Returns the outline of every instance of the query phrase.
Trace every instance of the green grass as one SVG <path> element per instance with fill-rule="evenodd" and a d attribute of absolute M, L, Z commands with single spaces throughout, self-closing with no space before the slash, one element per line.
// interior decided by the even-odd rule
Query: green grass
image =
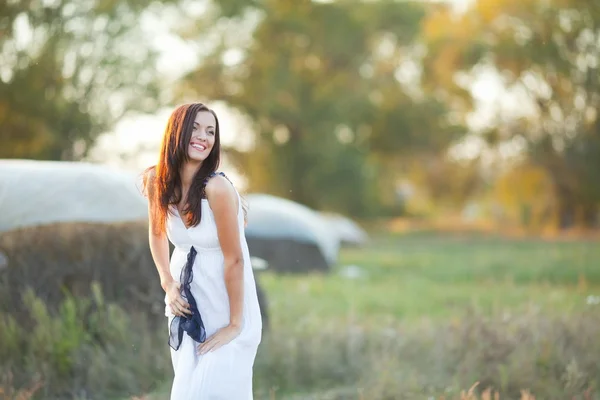
<path fill-rule="evenodd" d="M 587 347 L 599 349 L 595 322 L 560 320 L 563 316 L 578 315 L 599 306 L 587 305 L 586 298 L 591 295 L 600 295 L 600 244 L 592 242 L 554 242 L 468 235 L 457 236 L 416 234 L 375 237 L 368 247 L 342 250 L 339 264 L 330 274 L 280 275 L 270 272 L 259 273 L 259 279 L 268 296 L 271 329 L 260 348 L 255 369 L 256 399 L 357 399 L 361 387 L 370 388 L 372 399 L 393 399 L 401 392 L 405 398 L 420 398 L 424 395 L 454 394 L 480 379 L 513 394 L 524 385 L 555 395 L 580 393 L 597 369 L 585 357 Z M 588 343 L 572 355 L 561 348 L 548 354 L 548 343 L 538 341 L 548 324 L 554 324 L 555 337 L 547 340 Z M 565 369 L 567 354 L 577 359 L 585 373 L 578 375 Z M 559 387 L 556 377 L 538 366 L 547 364 L 565 376 L 575 374 Z M 364 275 L 356 280 L 345 277 L 343 272 L 348 265 L 358 266 Z M 570 332 L 572 325 L 581 323 L 582 336 L 573 338 Z M 516 332 L 521 332 L 523 343 L 507 339 Z M 354 394 L 336 395 L 327 390 L 340 386 L 340 390 Z M 163 392 L 155 394 L 152 400 L 166 398 L 168 384 Z M 546 358 L 540 359 L 535 351 L 545 351 Z M 526 366 L 533 363 L 539 369 L 531 370 Z M 559 318 L 559 322 L 548 322 L 547 318 Z M 486 322 L 488 316 L 501 318 Z"/>
<path fill-rule="evenodd" d="M 426 318 L 450 318 L 463 315 L 466 310 L 476 310 L 486 313 L 509 311 L 522 311 L 532 308 L 569 312 L 586 307 L 586 297 L 600 292 L 600 244 L 591 242 L 546 242 L 538 240 L 510 240 L 494 238 L 421 236 L 398 236 L 376 237 L 368 247 L 360 249 L 346 249 L 342 251 L 339 264 L 330 275 L 313 274 L 306 276 L 281 276 L 271 273 L 261 274 L 260 280 L 269 296 L 270 313 L 275 327 L 292 324 L 352 319 L 375 325 L 397 321 L 406 322 Z M 347 265 L 357 265 L 365 274 L 362 278 L 348 279 L 341 274 Z"/>

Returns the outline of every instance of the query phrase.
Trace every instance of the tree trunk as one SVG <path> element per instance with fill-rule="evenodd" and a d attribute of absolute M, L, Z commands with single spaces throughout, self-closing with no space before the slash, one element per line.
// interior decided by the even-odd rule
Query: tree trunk
<path fill-rule="evenodd" d="M 593 203 L 588 203 L 583 206 L 582 219 L 582 223 L 585 228 L 599 228 L 599 214 L 598 205 Z"/>
<path fill-rule="evenodd" d="M 286 194 L 288 198 L 305 205 L 313 207 L 312 200 L 306 184 L 307 178 L 307 171 L 312 167 L 309 163 L 307 159 L 301 134 L 300 129 L 288 127 L 290 135 L 287 147 L 289 175 L 290 179 L 288 185 L 283 185 L 289 187 L 290 193 Z"/>
<path fill-rule="evenodd" d="M 571 228 L 575 226 L 576 222 L 576 202 L 572 193 L 570 190 L 564 187 L 557 187 L 556 193 L 558 204 L 558 227 L 562 230 Z"/>

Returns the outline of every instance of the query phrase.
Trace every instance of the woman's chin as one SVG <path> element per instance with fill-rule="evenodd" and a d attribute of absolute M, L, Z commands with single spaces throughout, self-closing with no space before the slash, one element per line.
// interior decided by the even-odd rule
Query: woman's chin
<path fill-rule="evenodd" d="M 206 158 L 205 156 L 197 154 L 189 154 L 189 161 L 193 162 L 194 163 L 199 163 L 203 162 Z"/>

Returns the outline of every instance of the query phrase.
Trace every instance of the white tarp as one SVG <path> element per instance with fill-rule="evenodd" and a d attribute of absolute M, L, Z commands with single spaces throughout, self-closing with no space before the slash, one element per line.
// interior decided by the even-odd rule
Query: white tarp
<path fill-rule="evenodd" d="M 0 160 L 0 232 L 22 227 L 61 222 L 118 222 L 136 220 L 147 218 L 147 202 L 140 192 L 139 185 L 139 174 L 130 173 L 103 165 L 79 162 L 38 161 L 33 160 Z"/>
<path fill-rule="evenodd" d="M 328 213 L 321 213 L 321 215 L 331 226 L 339 237 L 343 245 L 344 244 L 358 246 L 366 244 L 369 239 L 367 232 L 354 221 L 347 217 L 340 214 Z"/>
<path fill-rule="evenodd" d="M 289 239 L 317 245 L 330 265 L 337 263 L 340 242 L 338 236 L 318 213 L 307 207 L 298 203 L 285 199 L 265 194 L 251 194 L 246 196 L 248 203 L 248 224 L 246 228 L 246 237 L 252 237 L 270 239 Z"/>

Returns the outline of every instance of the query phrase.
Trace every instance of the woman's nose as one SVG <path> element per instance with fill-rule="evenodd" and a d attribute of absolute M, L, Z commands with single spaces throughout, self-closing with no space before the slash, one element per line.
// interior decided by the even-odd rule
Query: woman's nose
<path fill-rule="evenodd" d="M 205 140 L 206 138 L 206 134 L 202 132 L 198 132 L 195 136 L 197 139 L 201 140 Z"/>

